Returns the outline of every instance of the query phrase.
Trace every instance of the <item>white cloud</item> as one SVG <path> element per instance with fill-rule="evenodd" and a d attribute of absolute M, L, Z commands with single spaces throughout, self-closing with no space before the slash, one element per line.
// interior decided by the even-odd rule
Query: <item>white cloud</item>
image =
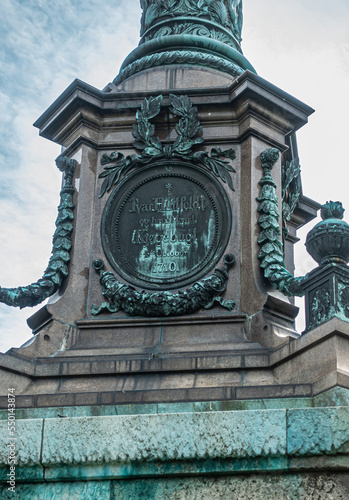
<path fill-rule="evenodd" d="M 2 69 L 0 77 L 0 211 L 1 218 L 0 249 L 1 260 L 0 281 L 1 286 L 27 285 L 41 277 L 49 258 L 59 197 L 60 175 L 53 163 L 60 152 L 59 146 L 39 137 L 32 124 L 76 77 L 100 89 L 114 79 L 123 60 L 138 44 L 140 11 L 138 0 L 103 2 L 99 0 L 57 0 L 49 2 L 45 0 L 2 0 L 0 24 L 0 65 Z M 255 67 L 260 75 L 315 108 L 316 113 L 299 133 L 299 149 L 302 167 L 304 193 L 323 202 L 328 198 L 341 200 L 349 213 L 347 156 L 346 149 L 349 108 L 347 93 L 349 86 L 349 38 L 348 29 L 349 3 L 341 0 L 332 0 L 330 7 L 327 0 L 295 0 L 291 2 L 276 0 L 245 0 L 244 5 L 243 47 L 246 56 Z M 3 342 L 0 349 L 19 345 L 32 334 L 23 320 L 34 312 L 28 308 L 21 312 L 0 304 L 0 331 Z M 303 242 L 298 244 L 302 251 L 297 251 L 299 276 L 315 265 L 304 253 Z"/>

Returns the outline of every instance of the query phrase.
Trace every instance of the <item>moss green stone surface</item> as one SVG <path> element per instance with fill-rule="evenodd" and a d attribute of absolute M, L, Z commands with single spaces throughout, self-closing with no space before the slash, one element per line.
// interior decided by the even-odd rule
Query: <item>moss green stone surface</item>
<path fill-rule="evenodd" d="M 259 500 L 263 498 L 271 500 L 347 500 L 349 493 L 349 474 L 309 474 L 269 475 L 252 475 L 194 477 L 173 479 L 144 479 L 129 481 L 86 481 L 45 483 L 29 484 L 17 484 L 15 495 L 4 486 L 0 488 L 0 497 L 5 500 L 9 499 L 72 500 L 84 499 L 123 500 L 213 500 L 217 499 L 240 500 Z"/>
<path fill-rule="evenodd" d="M 315 409 L 293 410 L 288 410 L 287 426 L 287 450 L 290 455 L 320 455 L 324 454 L 328 455 L 345 453 L 349 453 L 349 407 L 339 407 L 337 408 L 321 408 Z"/>
<path fill-rule="evenodd" d="M 324 475 L 317 476 L 312 475 L 262 476 L 255 475 L 247 476 L 223 477 L 205 477 L 173 480 L 138 480 L 130 482 L 122 481 L 114 482 L 113 491 L 116 499 L 138 499 L 142 498 L 158 500 L 168 499 L 175 500 L 187 499 L 194 500 L 213 500 L 217 499 L 252 500 L 266 499 L 271 500 L 303 500 L 307 499 L 326 500 L 345 499 L 349 492 L 348 476 Z"/>
<path fill-rule="evenodd" d="M 15 489 L 15 494 L 10 491 L 8 491 L 7 486 L 0 487 L 0 498 L 4 500 L 10 499 L 29 500 L 88 500 L 93 499 L 98 500 L 105 499 L 107 500 L 111 498 L 111 483 L 108 481 L 82 481 L 78 482 L 66 482 L 26 484 L 18 484 Z"/>
<path fill-rule="evenodd" d="M 31 466 L 40 464 L 40 459 L 42 439 L 43 420 L 39 419 L 34 420 L 16 420 L 15 435 L 11 436 L 8 430 L 8 422 L 4 421 L 0 422 L 0 464 L 2 465 L 7 463 L 7 459 L 9 455 L 9 450 L 8 445 L 11 443 L 15 443 L 16 455 L 16 460 L 19 466 Z"/>
<path fill-rule="evenodd" d="M 45 498 L 182 499 L 242 499 L 349 499 L 349 406 L 339 406 L 348 403 L 348 390 L 336 388 L 315 398 L 252 401 L 246 402 L 246 408 L 262 405 L 264 409 L 244 409 L 241 401 L 234 410 L 224 411 L 228 404 L 217 402 L 186 404 L 116 406 L 101 408 L 84 407 L 70 409 L 71 417 L 64 417 L 67 408 L 32 410 L 32 419 L 28 419 L 28 411 L 18 412 L 16 423 L 16 496 L 7 490 L 8 456 L 8 441 L 7 422 L 4 418 L 0 423 L 1 434 L 0 443 L 0 498 Z M 119 413 L 101 415 L 105 411 Z"/>
<path fill-rule="evenodd" d="M 264 410 L 260 411 L 168 414 L 158 415 L 139 415 L 111 417 L 87 417 L 58 419 L 48 419 L 45 423 L 45 429 L 42 453 L 42 461 L 44 465 L 85 463 L 89 464 L 108 463 L 127 463 L 149 461 L 192 460 L 210 458 L 239 458 L 277 456 L 283 455 L 286 450 L 286 412 L 282 410 Z"/>

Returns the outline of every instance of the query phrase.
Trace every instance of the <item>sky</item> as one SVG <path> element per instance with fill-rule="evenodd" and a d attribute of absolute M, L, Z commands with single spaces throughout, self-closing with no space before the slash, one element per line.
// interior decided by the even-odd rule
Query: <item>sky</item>
<path fill-rule="evenodd" d="M 54 160 L 60 153 L 60 146 L 40 137 L 33 123 L 76 77 L 102 90 L 116 76 L 123 60 L 138 44 L 141 9 L 137 0 L 0 0 L 0 264 L 0 286 L 7 287 L 27 286 L 41 277 L 49 260 L 59 197 L 61 177 Z M 295 0 L 291 1 L 269 0 L 244 0 L 243 51 L 259 75 L 315 109 L 307 124 L 297 134 L 304 195 L 323 203 L 329 200 L 340 200 L 346 209 L 345 218 L 349 222 L 349 162 L 347 150 L 349 127 L 349 0 Z M 40 306 L 21 310 L 0 304 L 0 352 L 19 346 L 33 335 L 25 322 Z M 296 276 L 302 276 L 317 265 L 303 248 L 306 234 L 318 220 L 299 230 L 300 241 L 296 246 Z M 297 327 L 302 332 L 304 315 L 301 311 Z M 303 298 L 296 302 L 303 309 Z"/>

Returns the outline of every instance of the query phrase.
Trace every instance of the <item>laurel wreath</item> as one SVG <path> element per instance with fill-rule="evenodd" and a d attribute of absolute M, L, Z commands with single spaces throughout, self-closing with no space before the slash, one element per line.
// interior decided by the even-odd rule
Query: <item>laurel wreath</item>
<path fill-rule="evenodd" d="M 160 113 L 163 96 L 145 98 L 136 114 L 136 122 L 133 126 L 132 133 L 135 140 L 133 144 L 136 149 L 140 150 L 142 154 L 125 156 L 120 152 L 113 152 L 109 155 L 104 153 L 100 161 L 105 170 L 98 176 L 104 179 L 101 187 L 100 198 L 118 184 L 121 176 L 125 176 L 133 169 L 157 160 L 174 158 L 187 160 L 204 167 L 234 190 L 231 174 L 236 172 L 228 160 L 233 161 L 236 157 L 234 149 L 223 150 L 219 147 L 212 148 L 210 152 L 202 151 L 192 152 L 193 147 L 202 144 L 205 140 L 198 135 L 202 132 L 197 107 L 193 106 L 188 96 L 177 96 L 170 93 L 170 112 L 179 117 L 179 120 L 175 127 L 178 136 L 172 144 L 164 144 L 155 134 L 155 125 L 150 121 Z"/>

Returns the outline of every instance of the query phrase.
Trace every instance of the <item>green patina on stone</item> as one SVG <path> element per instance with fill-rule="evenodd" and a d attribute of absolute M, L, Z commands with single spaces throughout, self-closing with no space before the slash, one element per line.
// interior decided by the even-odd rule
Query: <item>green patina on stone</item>
<path fill-rule="evenodd" d="M 319 475 L 305 474 L 274 475 L 260 475 L 255 474 L 247 475 L 221 476 L 172 479 L 140 479 L 132 481 L 115 481 L 113 485 L 115 497 L 119 500 L 135 500 L 143 498 L 158 500 L 170 499 L 177 500 L 186 500 L 190 499 L 201 500 L 235 499 L 248 500 L 259 500 L 263 499 L 274 500 L 329 500 L 343 500 L 347 497 L 348 489 L 346 484 L 347 476 L 339 474 L 329 474 L 323 473 Z"/>
<path fill-rule="evenodd" d="M 349 407 L 338 407 L 336 408 L 320 408 L 298 409 L 292 409 L 287 411 L 287 452 L 291 455 L 325 455 L 349 454 Z"/>
<path fill-rule="evenodd" d="M 146 478 L 131 480 L 93 481 L 79 481 L 27 484 L 18 484 L 16 490 L 17 498 L 3 486 L 0 490 L 0 497 L 5 500 L 12 500 L 12 498 L 50 500 L 54 498 L 74 500 L 86 499 L 121 500 L 168 500 L 187 500 L 191 499 L 200 500 L 238 499 L 259 500 L 263 498 L 270 500 L 329 500 L 345 500 L 348 496 L 348 475 L 341 473 L 309 473 L 296 473 L 284 475 L 276 474 L 256 474 L 223 476 L 174 478 Z"/>
<path fill-rule="evenodd" d="M 187 96 L 177 96 L 170 93 L 169 98 L 170 105 L 169 111 L 180 119 L 175 128 L 178 136 L 172 144 L 162 143 L 155 133 L 155 125 L 150 121 L 160 113 L 163 95 L 145 99 L 136 114 L 136 122 L 133 126 L 134 147 L 143 152 L 139 155 L 130 155 L 125 158 L 121 152 L 115 152 L 102 156 L 101 163 L 106 166 L 99 177 L 104 179 L 101 186 L 100 198 L 119 184 L 121 177 L 125 180 L 131 171 L 140 167 L 158 165 L 160 159 L 164 169 L 172 169 L 169 159 L 185 161 L 184 165 L 197 166 L 212 173 L 232 190 L 234 190 L 232 175 L 235 171 L 230 162 L 235 159 L 235 152 L 231 149 L 223 151 L 219 148 L 212 148 L 210 152 L 202 151 L 193 152 L 193 148 L 203 143 L 204 139 L 200 136 L 202 129 L 198 116 L 198 111 Z M 104 311 L 114 313 L 122 310 L 133 316 L 146 316 L 155 317 L 174 316 L 192 313 L 203 307 L 207 309 L 217 303 L 230 311 L 235 307 L 235 300 L 226 300 L 220 297 L 226 288 L 228 277 L 227 271 L 231 268 L 235 260 L 233 254 L 227 254 L 224 258 L 225 268 L 217 268 L 211 276 L 196 282 L 188 289 L 174 293 L 167 290 L 151 293 L 136 289 L 117 280 L 113 273 L 104 271 L 104 263 L 99 259 L 94 261 L 94 269 L 99 272 L 102 292 L 107 301 L 98 306 L 93 305 L 91 311 L 94 316 Z M 101 240 L 107 242 L 105 250 L 110 261 L 114 262 L 117 269 L 124 254 L 117 241 L 116 244 L 117 260 L 109 247 L 113 236 L 108 233 Z M 149 262 L 140 254 L 138 259 L 136 272 L 140 277 L 144 276 L 149 281 Z M 216 240 L 209 233 L 216 229 L 211 216 L 207 225 L 207 235 L 202 237 L 201 244 L 203 248 L 211 248 L 211 241 Z M 114 233 L 116 221 L 112 224 L 107 215 L 102 226 L 113 227 Z M 188 269 L 179 269 L 178 276 L 185 276 Z M 171 183 L 166 183 L 169 193 L 172 188 Z M 225 218 L 227 223 L 230 219 L 228 212 Z M 106 208 L 108 215 L 110 210 L 108 204 Z M 223 248 L 227 243 L 218 244 Z M 216 241 L 220 242 L 221 234 Z M 169 281 L 167 287 L 172 288 Z M 126 265 L 131 265 L 127 260 Z"/>
<path fill-rule="evenodd" d="M 141 22 L 141 40 L 138 48 L 131 52 L 122 64 L 120 72 L 113 82 L 117 85 L 127 78 L 143 70 L 155 67 L 179 64 L 207 67 L 225 72 L 234 77 L 238 76 L 246 69 L 255 72 L 253 67 L 242 54 L 241 46 L 242 14 L 242 0 L 158 0 L 154 1 L 140 0 L 143 11 Z"/>
<path fill-rule="evenodd" d="M 260 155 L 263 171 L 263 176 L 259 183 L 262 188 L 260 197 L 256 200 L 259 202 L 258 211 L 260 214 L 258 221 L 261 231 L 258 242 L 261 248 L 258 257 L 261 261 L 260 265 L 263 270 L 265 278 L 277 289 L 286 295 L 291 296 L 303 296 L 304 292 L 302 288 L 302 283 L 306 277 L 296 278 L 285 268 L 283 249 L 279 224 L 279 219 L 278 198 L 276 194 L 276 184 L 273 179 L 271 173 L 273 167 L 279 157 L 279 151 L 274 148 L 269 148 Z M 289 183 L 285 181 L 285 193 Z"/>
<path fill-rule="evenodd" d="M 349 390 L 341 387 L 336 387 L 311 398 L 307 397 L 301 398 L 281 398 L 250 400 L 245 400 L 197 402 L 186 402 L 147 404 L 133 404 L 115 405 L 58 407 L 38 408 L 16 409 L 16 419 L 31 419 L 102 416 L 177 413 L 206 412 L 259 410 L 268 409 L 290 409 L 299 408 L 349 406 Z M 7 410 L 0 410 L 0 420 L 7 420 L 8 416 Z"/>
<path fill-rule="evenodd" d="M 319 223 L 309 232 L 306 242 L 307 250 L 320 266 L 304 277 L 294 277 L 285 267 L 283 247 L 279 225 L 279 219 L 278 198 L 276 194 L 276 184 L 272 178 L 271 171 L 279 156 L 279 151 L 274 148 L 269 148 L 260 155 L 263 169 L 263 176 L 259 184 L 262 186 L 258 209 L 260 215 L 258 222 L 261 228 L 261 232 L 258 241 L 261 248 L 258 257 L 265 276 L 272 285 L 286 295 L 291 296 L 301 296 L 306 295 L 307 331 L 335 317 L 345 321 L 349 321 L 349 268 L 347 264 L 349 257 L 349 225 L 342 220 L 344 211 L 341 202 L 329 202 L 322 206 L 323 221 Z M 298 201 L 300 184 L 298 162 L 286 165 L 283 176 L 283 195 L 284 222 L 288 220 Z M 289 190 L 292 183 L 296 186 Z"/>
<path fill-rule="evenodd" d="M 75 481 L 73 482 L 36 483 L 28 484 L 17 484 L 15 488 L 15 494 L 7 489 L 8 485 L 0 486 L 0 496 L 2 500 L 25 499 L 35 499 L 46 500 L 59 499 L 63 500 L 100 499 L 111 499 L 111 481 Z"/>
<path fill-rule="evenodd" d="M 209 474 L 286 471 L 291 472 L 298 469 L 301 458 L 303 472 L 323 467 L 323 454 L 333 456 L 327 463 L 328 470 L 348 470 L 348 429 L 349 407 L 344 407 L 244 411 L 149 414 L 105 417 L 51 418 L 19 421 L 17 433 L 19 441 L 16 467 L 18 480 L 34 482 L 42 480 L 45 470 L 45 480 L 57 484 L 61 481 L 86 480 L 85 486 L 98 478 L 101 488 L 105 479 L 147 477 L 156 476 L 162 480 L 176 475 Z M 7 442 L 3 441 L 0 448 L 2 482 L 6 482 L 6 467 L 8 455 Z"/>

